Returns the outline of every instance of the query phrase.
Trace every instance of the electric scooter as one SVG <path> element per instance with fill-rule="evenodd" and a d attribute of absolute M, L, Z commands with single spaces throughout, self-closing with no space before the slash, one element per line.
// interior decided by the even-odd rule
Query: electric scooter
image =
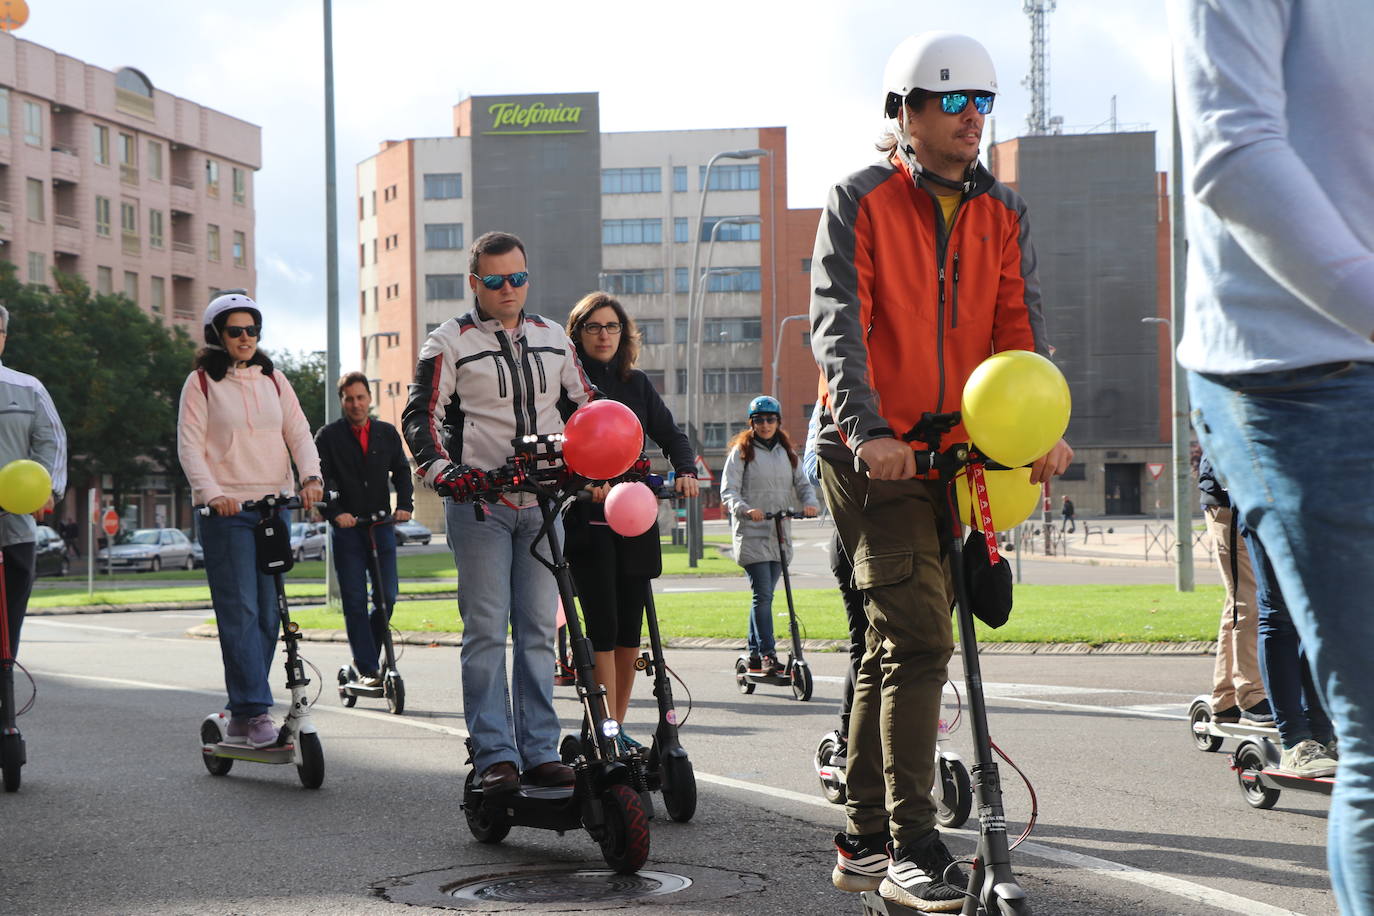
<path fill-rule="evenodd" d="M 942 827 L 957 828 L 967 822 L 971 812 L 973 797 L 969 772 L 961 756 L 955 751 L 944 746 L 948 737 L 956 730 L 961 717 L 958 713 L 952 723 L 940 718 L 935 755 L 935 781 L 931 792 L 936 805 L 936 820 Z M 836 729 L 824 734 L 818 744 L 813 761 L 824 797 L 833 804 L 842 805 L 847 801 L 846 771 L 847 767 L 847 741 Z"/>
<path fill-rule="evenodd" d="M 735 664 L 735 680 L 740 693 L 747 695 L 752 694 L 757 684 L 764 684 L 790 687 L 795 698 L 800 701 L 807 701 L 812 695 L 814 683 L 812 673 L 804 658 L 803 650 L 790 582 L 789 564 L 787 558 L 783 525 L 785 519 L 806 517 L 792 508 L 783 511 L 765 513 L 765 518 L 774 521 L 775 529 L 788 608 L 791 650 L 786 664 L 781 672 L 770 672 L 751 670 L 748 664 L 749 657 L 747 652 L 740 655 Z"/>
<path fill-rule="evenodd" d="M 646 862 L 650 843 L 649 810 L 643 788 L 636 785 L 635 763 L 622 755 L 617 738 L 621 726 L 607 712 L 604 689 L 596 683 L 591 647 L 576 612 L 570 568 L 564 557 L 555 525 L 563 509 L 588 482 L 565 469 L 560 448 L 562 435 L 525 436 L 512 441 L 515 453 L 505 466 L 490 471 L 470 470 L 455 484 L 454 500 L 471 503 L 479 520 L 485 518 L 486 502 L 507 492 L 533 493 L 544 521 L 531 547 L 531 554 L 554 575 L 566 615 L 579 695 L 587 722 L 596 723 L 588 742 L 570 762 L 575 774 L 573 786 L 551 787 L 522 786 L 489 797 L 484 791 L 475 765 L 465 780 L 462 808 L 470 831 L 480 843 L 501 843 L 514 825 L 563 832 L 581 827 L 599 844 L 604 860 L 618 874 L 633 874 Z M 547 544 L 548 559 L 537 551 L 541 541 Z M 473 752 L 470 738 L 467 743 L 470 764 Z"/>
<path fill-rule="evenodd" d="M 953 584 L 961 654 L 974 741 L 973 790 L 978 809 L 979 839 L 961 912 L 965 916 L 1026 916 L 1030 911 L 1028 897 L 1012 871 L 998 764 L 993 755 L 972 610 L 963 562 L 963 527 L 957 517 L 951 519 L 947 554 Z M 917 475 L 935 469 L 951 505 L 958 505 L 952 490 L 961 469 L 978 465 L 991 469 L 997 467 L 966 443 L 955 443 L 941 450 L 940 439 L 961 422 L 958 411 L 941 414 L 927 414 L 904 438 L 909 442 L 920 441 L 928 448 L 915 451 Z M 918 912 L 885 899 L 876 891 L 864 891 L 861 895 L 865 916 L 902 914 Z M 863 474 L 869 469 L 857 456 L 854 469 Z"/>
<path fill-rule="evenodd" d="M 17 792 L 21 783 L 21 770 L 26 762 L 26 746 L 16 722 L 19 711 L 16 707 L 13 673 L 17 663 L 14 657 L 9 629 L 8 604 L 5 588 L 3 555 L 0 555 L 0 773 L 3 777 L 3 787 L 6 792 Z"/>
<path fill-rule="evenodd" d="M 258 572 L 273 578 L 286 655 L 284 666 L 287 679 L 286 686 L 292 693 L 291 707 L 274 744 L 259 748 L 227 741 L 228 716 L 224 710 L 210 714 L 201 724 L 200 735 L 204 765 L 212 776 L 226 776 L 236 760 L 275 765 L 296 764 L 301 784 L 308 789 L 318 789 L 324 780 L 324 759 L 321 745 L 310 711 L 311 701 L 305 688 L 312 682 L 305 676 L 304 663 L 298 653 L 299 625 L 291 621 L 282 576 L 294 566 L 288 525 L 280 516 L 280 510 L 301 509 L 300 498 L 274 494 L 241 503 L 243 510 L 258 512 L 260 517 L 254 530 Z M 197 510 L 206 517 L 214 510 L 201 505 Z"/>
<path fill-rule="evenodd" d="M 1260 739 L 1277 740 L 1278 734 L 1276 725 L 1259 725 L 1242 722 L 1230 723 L 1216 722 L 1213 718 L 1213 711 L 1210 697 L 1203 695 L 1194 699 L 1190 707 L 1189 724 L 1195 746 L 1202 752 L 1214 752 L 1220 749 L 1225 739 Z"/>
<path fill-rule="evenodd" d="M 405 710 L 405 685 L 397 667 L 390 620 L 394 609 L 394 604 L 388 590 L 382 586 L 382 572 L 375 539 L 376 526 L 393 523 L 392 512 L 385 510 L 380 510 L 357 518 L 357 524 L 368 528 L 368 554 L 371 577 L 371 595 L 373 606 L 373 633 L 380 626 L 383 655 L 379 686 L 366 686 L 359 682 L 359 674 L 351 663 L 340 668 L 337 674 L 339 699 L 346 708 L 352 708 L 360 697 L 385 699 L 390 713 L 400 716 Z"/>

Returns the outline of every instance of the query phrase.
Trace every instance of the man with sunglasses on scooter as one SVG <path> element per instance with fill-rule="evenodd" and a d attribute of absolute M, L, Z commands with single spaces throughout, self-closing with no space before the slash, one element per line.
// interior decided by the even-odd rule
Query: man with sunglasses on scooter
<path fill-rule="evenodd" d="M 522 784 L 544 786 L 571 785 L 574 772 L 558 760 L 559 723 L 552 700 L 558 596 L 554 577 L 529 552 L 544 519 L 532 494 L 512 493 L 487 504 L 483 518 L 468 504 L 453 499 L 466 472 L 497 469 L 511 457 L 513 438 L 562 432 L 559 399 L 564 396 L 580 407 L 595 396 L 566 333 L 556 323 L 523 311 L 531 278 L 522 241 L 507 232 L 487 232 L 471 245 L 469 284 L 477 299 L 473 309 L 436 327 L 422 347 L 402 420 L 404 433 L 423 481 L 446 499 L 447 539 L 458 570 L 458 604 L 464 627 L 461 658 L 464 715 L 484 793 L 512 792 Z M 513 646 L 513 673 L 508 689 L 506 671 L 506 633 L 509 625 Z M 539 551 L 548 559 L 547 543 Z"/>
<path fill-rule="evenodd" d="M 372 581 L 373 591 L 386 593 L 388 606 L 396 600 L 398 589 L 395 529 L 391 524 L 358 526 L 358 517 L 391 511 L 391 486 L 396 490 L 396 506 L 391 518 L 400 523 L 409 520 L 413 507 L 413 483 L 400 434 L 393 425 L 369 416 L 372 403 L 369 380 L 364 373 L 355 371 L 345 374 L 337 383 L 343 417 L 321 428 L 315 438 L 326 488 L 340 495 L 320 510 L 331 523 L 333 561 L 338 577 L 347 633 L 359 685 L 367 687 L 381 686 L 380 655 L 388 622 L 369 609 L 367 582 L 370 568 L 369 551 L 375 548 L 382 582 Z"/>
<path fill-rule="evenodd" d="M 812 348 L 821 370 L 824 413 L 817 443 L 824 493 L 864 596 L 869 624 L 849 725 L 847 825 L 836 837 L 835 887 L 852 892 L 877 889 L 886 900 L 925 912 L 953 912 L 962 907 L 967 879 L 937 834 L 931 790 L 941 696 L 953 647 L 951 586 L 941 552 L 952 523 L 942 482 L 917 478 L 914 444 L 901 438 L 927 414 L 957 410 L 964 384 L 975 367 L 992 352 L 1018 348 L 1048 354 L 1025 203 L 977 162 L 983 126 L 998 89 L 988 51 L 970 36 L 929 31 L 906 39 L 890 57 L 884 75 L 886 132 L 878 147 L 887 157 L 834 186 L 822 215 L 812 262 Z M 1066 469 L 1073 453 L 1062 440 L 1032 466 L 1031 481 L 1038 483 Z M 944 435 L 942 446 L 969 439 L 961 424 Z"/>

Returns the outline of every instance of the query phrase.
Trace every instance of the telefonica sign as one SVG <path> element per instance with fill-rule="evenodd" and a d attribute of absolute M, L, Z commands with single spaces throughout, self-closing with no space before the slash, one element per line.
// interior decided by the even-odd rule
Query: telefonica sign
<path fill-rule="evenodd" d="M 489 105 L 488 112 L 492 119 L 491 129 L 483 132 L 487 134 L 552 134 L 585 133 L 586 129 L 579 126 L 583 110 L 581 106 L 570 106 L 559 103 L 556 107 L 548 107 L 542 101 L 526 105 L 516 102 L 500 102 Z"/>

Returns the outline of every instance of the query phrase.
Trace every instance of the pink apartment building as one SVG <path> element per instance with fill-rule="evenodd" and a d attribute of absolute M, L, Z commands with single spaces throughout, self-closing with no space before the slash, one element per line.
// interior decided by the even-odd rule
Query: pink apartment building
<path fill-rule="evenodd" d="M 255 291 L 253 174 L 261 165 L 260 127 L 156 89 L 142 72 L 128 67 L 112 72 L 0 32 L 0 257 L 15 264 L 21 281 L 50 283 L 53 269 L 82 277 L 98 292 L 123 294 L 168 323 L 195 325 L 214 289 L 240 287 Z"/>

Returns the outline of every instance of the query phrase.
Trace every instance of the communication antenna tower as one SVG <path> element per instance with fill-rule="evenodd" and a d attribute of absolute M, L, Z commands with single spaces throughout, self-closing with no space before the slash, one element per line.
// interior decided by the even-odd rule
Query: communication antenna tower
<path fill-rule="evenodd" d="M 1029 17 L 1031 26 L 1031 47 L 1030 70 L 1023 84 L 1031 93 L 1031 106 L 1027 119 L 1027 135 L 1043 135 L 1051 132 L 1051 120 L 1048 113 L 1049 97 L 1047 74 L 1048 66 L 1048 42 L 1047 15 L 1056 9 L 1056 0 L 1023 0 L 1023 12 Z"/>

